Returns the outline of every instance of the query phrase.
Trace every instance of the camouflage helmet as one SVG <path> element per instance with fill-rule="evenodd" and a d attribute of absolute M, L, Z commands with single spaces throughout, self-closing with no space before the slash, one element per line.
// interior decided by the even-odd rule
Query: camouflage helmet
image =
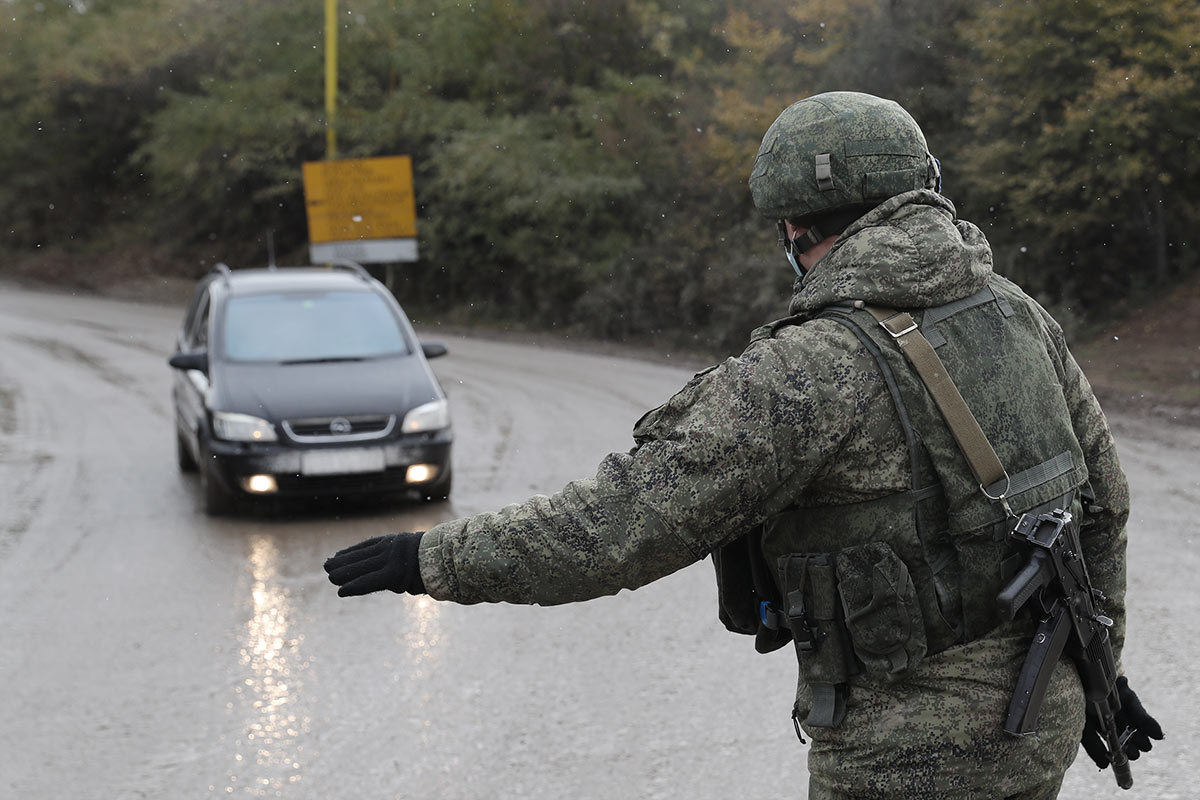
<path fill-rule="evenodd" d="M 929 154 L 924 136 L 914 119 L 896 102 L 857 92 L 827 92 L 796 102 L 783 111 L 765 133 L 748 182 L 756 208 L 765 216 L 773 219 L 804 220 L 840 211 L 860 209 L 863 213 L 888 198 L 911 190 L 940 187 L 940 170 L 935 159 Z"/>

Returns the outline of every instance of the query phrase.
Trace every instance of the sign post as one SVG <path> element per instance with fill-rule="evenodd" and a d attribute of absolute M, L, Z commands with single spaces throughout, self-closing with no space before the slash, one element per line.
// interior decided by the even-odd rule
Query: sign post
<path fill-rule="evenodd" d="M 326 158 L 331 159 L 335 158 L 337 149 L 336 136 L 337 67 L 338 60 L 337 45 L 337 0 L 325 0 L 325 62 Z"/>

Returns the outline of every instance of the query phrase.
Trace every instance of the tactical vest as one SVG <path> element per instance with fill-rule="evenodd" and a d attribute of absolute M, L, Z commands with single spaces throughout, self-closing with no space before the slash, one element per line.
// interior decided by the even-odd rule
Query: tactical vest
<path fill-rule="evenodd" d="M 901 681 L 926 656 L 987 635 L 1000 624 L 995 599 L 1019 561 L 1007 537 L 1012 514 L 1063 507 L 1079 511 L 1076 495 L 1088 476 L 1055 366 L 1048 354 L 1039 312 L 1015 285 L 996 275 L 982 291 L 944 306 L 908 312 L 936 352 L 1008 473 L 1005 482 L 981 488 L 921 376 L 912 368 L 888 331 L 859 303 L 828 307 L 818 314 L 786 319 L 768 326 L 765 336 L 816 317 L 843 325 L 874 358 L 887 386 L 911 456 L 909 490 L 871 501 L 841 506 L 795 507 L 767 521 L 762 530 L 714 555 L 722 596 L 722 618 L 730 629 L 758 633 L 758 649 L 764 652 L 793 640 L 803 681 L 813 693 L 808 725 L 831 727 L 841 724 L 852 676 L 862 673 L 868 680 Z M 741 561 L 771 575 L 773 587 L 745 576 Z M 759 613 L 750 631 L 744 601 L 747 589 Z"/>

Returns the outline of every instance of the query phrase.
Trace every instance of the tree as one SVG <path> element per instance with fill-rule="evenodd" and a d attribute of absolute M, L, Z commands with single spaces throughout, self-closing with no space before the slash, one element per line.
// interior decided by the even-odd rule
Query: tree
<path fill-rule="evenodd" d="M 236 262 L 266 263 L 265 236 L 273 232 L 282 252 L 300 250 L 305 240 L 301 163 L 324 155 L 323 69 L 323 17 L 319 4 L 292 5 L 261 1 L 226 2 L 189 9 L 187 49 L 177 56 L 190 79 L 163 90 L 161 105 L 145 123 L 143 140 L 129 160 L 150 177 L 151 210 L 146 214 L 156 234 L 175 237 L 183 247 L 194 248 L 213 242 L 214 258 Z"/>
<path fill-rule="evenodd" d="M 1170 0 L 1149 4 L 1129 0 L 1053 0 L 1049 2 L 992 3 L 981 11 L 979 25 L 965 32 L 980 54 L 979 79 L 973 91 L 970 123 L 977 137 L 967 153 L 981 201 L 989 207 L 992 236 L 1007 271 L 1056 300 L 1079 297 L 1086 306 L 1097 307 L 1132 288 L 1159 283 L 1196 261 L 1188 239 L 1200 196 L 1200 145 L 1195 133 L 1200 123 L 1200 9 L 1191 0 Z"/>
<path fill-rule="evenodd" d="M 7 244 L 17 247 L 86 240 L 103 233 L 108 226 L 126 224 L 138 215 L 143 181 L 129 163 L 145 118 L 161 105 L 160 89 L 173 80 L 170 65 L 185 37 L 165 23 L 178 3 L 167 0 L 121 0 L 101 4 L 47 3 L 14 0 L 6 4 L 3 46 L 6 56 L 0 63 L 0 167 L 7 178 L 0 190 L 0 211 L 8 223 Z"/>

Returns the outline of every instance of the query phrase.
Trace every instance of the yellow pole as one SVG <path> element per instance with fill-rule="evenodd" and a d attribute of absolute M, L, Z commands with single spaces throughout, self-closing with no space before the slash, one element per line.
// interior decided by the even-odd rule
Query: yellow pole
<path fill-rule="evenodd" d="M 337 0 L 325 0 L 325 41 L 326 47 L 325 70 L 326 147 L 326 159 L 335 159 L 337 154 L 336 130 L 337 60 Z"/>

